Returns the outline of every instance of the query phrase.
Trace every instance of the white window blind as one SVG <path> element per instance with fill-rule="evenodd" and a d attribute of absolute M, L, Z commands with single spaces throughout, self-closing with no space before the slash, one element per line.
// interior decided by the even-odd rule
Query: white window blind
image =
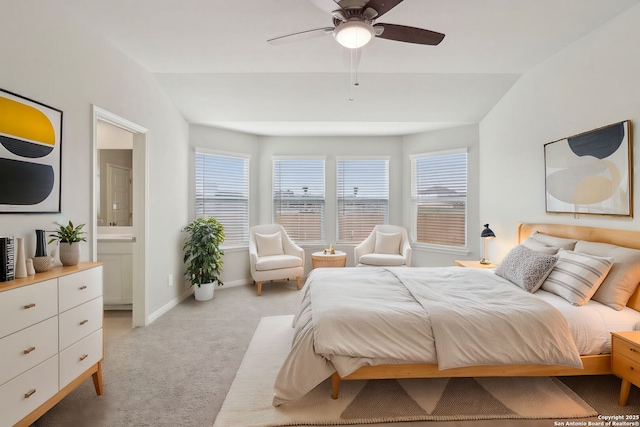
<path fill-rule="evenodd" d="M 278 159 L 273 161 L 273 212 L 274 222 L 282 225 L 290 237 L 298 243 L 316 243 L 324 241 L 325 195 L 325 169 L 324 160 L 316 159 Z"/>
<path fill-rule="evenodd" d="M 467 164 L 467 153 L 463 150 L 412 156 L 411 160 L 412 190 L 412 200 L 414 207 L 416 242 L 437 245 L 441 245 L 461 248 L 466 246 Z"/>
<path fill-rule="evenodd" d="M 249 240 L 249 158 L 213 154 L 197 151 L 195 157 L 195 187 L 196 213 L 197 217 L 209 216 L 214 217 L 224 226 L 225 238 L 224 244 L 248 244 Z"/>
<path fill-rule="evenodd" d="M 337 159 L 337 166 L 337 225 L 338 241 L 348 243 L 361 242 L 370 234 L 375 225 L 388 224 L 389 212 L 389 173 L 388 160 L 377 159 L 373 160 L 343 160 Z"/>

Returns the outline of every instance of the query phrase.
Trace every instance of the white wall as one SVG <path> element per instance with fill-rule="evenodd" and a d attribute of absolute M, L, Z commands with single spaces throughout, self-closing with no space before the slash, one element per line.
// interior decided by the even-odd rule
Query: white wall
<path fill-rule="evenodd" d="M 478 169 L 479 141 L 477 124 L 413 135 L 404 136 L 403 167 L 403 224 L 411 231 L 413 218 L 411 200 L 411 170 L 410 155 L 464 148 L 467 148 L 468 158 L 467 238 L 468 252 L 445 252 L 420 249 L 413 247 L 412 266 L 452 266 L 455 259 L 470 259 L 479 260 L 482 256 L 479 237 L 482 229 L 483 218 L 478 219 Z"/>
<path fill-rule="evenodd" d="M 490 242 L 492 260 L 500 260 L 516 242 L 516 226 L 518 222 L 548 222 L 627 229 L 640 227 L 640 220 L 588 215 L 545 214 L 544 144 L 610 124 L 629 119 L 640 124 L 640 51 L 637 46 L 640 35 L 640 6 L 635 6 L 525 74 L 480 123 L 480 218 L 490 223 L 498 238 Z M 634 187 L 638 189 L 638 159 L 634 163 L 635 172 Z"/>
<path fill-rule="evenodd" d="M 91 106 L 96 105 L 148 129 L 148 177 L 149 221 L 147 294 L 148 310 L 150 314 L 175 301 L 184 290 L 181 286 L 168 287 L 167 282 L 168 273 L 178 277 L 182 274 L 180 229 L 186 224 L 188 173 L 188 129 L 184 120 L 159 86 L 152 75 L 77 20 L 67 11 L 38 0 L 0 1 L 0 82 L 1 88 L 63 110 L 62 157 L 62 214 L 0 215 L 0 233 L 25 237 L 27 254 L 35 251 L 35 228 L 52 229 L 54 221 L 62 218 L 88 224 L 95 220 L 91 216 L 92 121 Z M 83 244 L 82 260 L 91 259 L 90 244 Z"/>

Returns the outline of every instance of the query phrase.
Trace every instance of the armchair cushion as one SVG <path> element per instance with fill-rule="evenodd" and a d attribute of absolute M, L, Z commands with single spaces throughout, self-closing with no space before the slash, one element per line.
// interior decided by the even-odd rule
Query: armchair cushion
<path fill-rule="evenodd" d="M 284 253 L 281 234 L 278 230 L 278 232 L 271 234 L 261 234 L 255 233 L 255 237 L 258 255 L 259 257 L 277 255 L 283 255 Z"/>
<path fill-rule="evenodd" d="M 399 254 L 389 254 L 371 253 L 360 256 L 359 263 L 362 264 L 374 266 L 401 266 L 405 264 L 405 260 L 403 256 Z"/>
<path fill-rule="evenodd" d="M 401 233 L 385 233 L 377 231 L 376 234 L 374 253 L 379 254 L 400 254 L 400 244 L 402 240 L 402 236 Z"/>
<path fill-rule="evenodd" d="M 283 255 L 277 255 L 263 256 L 259 257 L 255 265 L 256 271 L 264 271 L 281 269 L 302 266 L 302 259 L 299 257 L 291 255 Z"/>

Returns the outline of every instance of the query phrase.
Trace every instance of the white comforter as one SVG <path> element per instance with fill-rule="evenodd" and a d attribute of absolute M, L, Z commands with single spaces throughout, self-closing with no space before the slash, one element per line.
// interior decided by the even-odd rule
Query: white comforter
<path fill-rule="evenodd" d="M 529 363 L 583 367 L 565 319 L 554 307 L 483 269 L 446 268 L 365 268 L 313 270 L 307 280 L 303 300 L 293 325 L 296 329 L 291 351 L 278 374 L 274 387 L 274 406 L 299 398 L 335 372 L 345 376 L 366 365 L 409 363 L 438 363 L 440 370 L 463 366 Z"/>

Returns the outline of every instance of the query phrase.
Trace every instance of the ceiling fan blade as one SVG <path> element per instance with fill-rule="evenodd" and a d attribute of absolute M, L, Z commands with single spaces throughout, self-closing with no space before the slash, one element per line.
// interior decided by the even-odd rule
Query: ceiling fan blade
<path fill-rule="evenodd" d="M 389 11 L 404 0 L 370 0 L 366 5 L 367 8 L 373 8 L 378 13 L 376 17 L 377 19 Z"/>
<path fill-rule="evenodd" d="M 333 11 L 342 9 L 337 3 L 337 1 L 331 0 L 311 0 L 312 4 L 313 3 L 319 8 L 327 13 L 331 14 Z"/>
<path fill-rule="evenodd" d="M 269 43 L 275 45 L 298 41 L 311 39 L 323 36 L 326 34 L 330 34 L 334 31 L 334 27 L 324 27 L 290 34 L 273 38 L 266 41 Z"/>
<path fill-rule="evenodd" d="M 381 38 L 398 41 L 426 45 L 437 45 L 442 41 L 445 36 L 444 34 L 424 29 L 393 24 L 385 24 L 381 23 L 373 26 L 376 30 L 380 27 L 384 28 L 383 32 L 376 36 Z"/>

